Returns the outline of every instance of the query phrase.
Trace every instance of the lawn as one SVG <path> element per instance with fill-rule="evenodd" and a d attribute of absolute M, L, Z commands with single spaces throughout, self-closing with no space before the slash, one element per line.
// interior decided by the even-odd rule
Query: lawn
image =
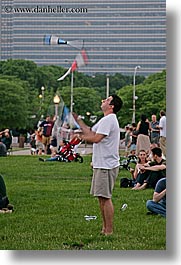
<path fill-rule="evenodd" d="M 89 165 L 91 160 L 91 156 L 85 156 L 82 164 L 74 162 L 69 163 L 53 162 L 40 162 L 37 156 L 18 156 L 13 155 L 0 158 L 0 174 L 2 174 L 6 183 L 8 196 L 11 202 L 15 207 L 15 211 L 11 214 L 0 214 L 0 249 L 19 250 L 122 250 L 166 250 L 166 220 L 160 216 L 146 215 L 146 210 L 145 206 L 146 200 L 152 198 L 153 190 L 149 189 L 141 191 L 133 191 L 129 188 L 119 188 L 120 177 L 130 176 L 128 171 L 124 169 L 120 171 L 113 194 L 113 202 L 115 207 L 114 228 L 114 233 L 111 237 L 100 236 L 101 220 L 97 199 L 89 195 L 92 171 Z M 86 221 L 84 215 L 94 215 L 98 218 L 94 220 Z M 125 211 L 120 211 L 121 206 L 126 202 L 128 206 Z"/>

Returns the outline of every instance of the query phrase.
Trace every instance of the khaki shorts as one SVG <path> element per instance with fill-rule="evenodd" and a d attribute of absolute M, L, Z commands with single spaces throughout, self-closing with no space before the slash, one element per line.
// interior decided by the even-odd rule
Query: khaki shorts
<path fill-rule="evenodd" d="M 119 172 L 119 167 L 115 167 L 117 168 L 109 169 L 94 169 L 93 174 L 92 183 L 90 193 L 91 194 L 98 197 L 111 198 L 112 196 L 112 191 L 114 187 L 115 182 Z"/>
<path fill-rule="evenodd" d="M 50 141 L 51 137 L 49 137 L 51 136 L 47 137 L 43 135 L 42 138 L 42 143 L 46 146 L 50 144 Z"/>
<path fill-rule="evenodd" d="M 42 142 L 38 141 L 36 143 L 36 147 L 38 150 L 41 149 L 43 150 L 44 148 L 44 146 Z"/>

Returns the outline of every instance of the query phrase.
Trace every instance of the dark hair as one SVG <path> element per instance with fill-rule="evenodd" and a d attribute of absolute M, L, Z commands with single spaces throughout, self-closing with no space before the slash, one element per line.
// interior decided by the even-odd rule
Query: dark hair
<path fill-rule="evenodd" d="M 138 155 L 138 163 L 142 162 L 141 161 L 140 157 L 139 159 L 139 155 L 141 152 L 145 152 L 143 153 L 147 154 L 145 150 L 144 149 L 140 149 L 142 150 L 139 150 Z M 145 159 L 147 162 L 147 157 Z"/>
<path fill-rule="evenodd" d="M 161 116 L 165 116 L 166 114 L 164 110 L 161 110 L 160 113 Z"/>
<path fill-rule="evenodd" d="M 156 147 L 151 150 L 153 154 L 153 155 L 157 155 L 158 157 L 162 157 L 162 152 L 161 148 L 157 147 Z"/>
<path fill-rule="evenodd" d="M 145 122 L 147 118 L 145 114 L 142 114 L 141 116 L 141 120 Z"/>
<path fill-rule="evenodd" d="M 122 108 L 123 103 L 122 99 L 118 96 L 114 94 L 112 95 L 111 95 L 113 99 L 111 100 L 110 105 L 113 105 L 114 106 L 113 111 L 115 114 Z"/>

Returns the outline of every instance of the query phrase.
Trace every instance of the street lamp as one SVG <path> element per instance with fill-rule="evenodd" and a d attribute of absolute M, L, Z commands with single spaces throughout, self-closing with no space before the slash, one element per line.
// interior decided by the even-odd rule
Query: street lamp
<path fill-rule="evenodd" d="M 134 70 L 133 83 L 133 112 L 132 123 L 135 123 L 135 119 L 136 107 L 135 103 L 138 98 L 135 94 L 135 83 L 136 75 L 136 71 L 142 67 L 138 65 L 137 65 Z"/>
<path fill-rule="evenodd" d="M 106 77 L 106 98 L 110 97 L 109 96 L 109 74 L 107 74 Z"/>
<path fill-rule="evenodd" d="M 40 114 L 42 115 L 43 104 L 44 100 L 44 92 L 45 88 L 43 85 L 41 88 L 41 94 L 39 94 L 40 104 Z"/>
<path fill-rule="evenodd" d="M 40 95 L 38 96 L 40 100 L 40 107 L 39 110 L 41 116 L 42 114 L 42 96 L 43 98 L 42 94 L 38 94 Z"/>
<path fill-rule="evenodd" d="M 44 95 L 45 87 L 43 86 L 41 87 L 42 95 L 42 101 L 44 101 Z"/>
<path fill-rule="evenodd" d="M 55 95 L 53 101 L 55 105 L 55 115 L 57 118 L 58 114 L 58 106 L 60 102 L 60 97 L 57 95 Z"/>

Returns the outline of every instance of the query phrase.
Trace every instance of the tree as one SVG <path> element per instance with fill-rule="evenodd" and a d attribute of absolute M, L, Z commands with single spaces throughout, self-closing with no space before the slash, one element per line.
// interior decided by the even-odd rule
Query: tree
<path fill-rule="evenodd" d="M 4 79 L 0 79 L 1 95 L 1 107 L 0 114 L 1 128 L 6 128 L 4 127 L 11 128 L 26 128 L 27 124 L 29 111 L 28 96 L 28 91 L 23 85 L 20 80 L 16 80 L 17 82 L 13 81 L 9 81 Z"/>
<path fill-rule="evenodd" d="M 73 111 L 79 115 L 86 117 L 86 122 L 88 119 L 88 118 L 90 112 L 90 115 L 97 115 L 97 113 L 100 109 L 101 102 L 101 98 L 96 90 L 94 89 L 83 87 L 75 87 L 73 91 L 73 100 L 74 104 L 73 107 Z M 63 89 L 57 91 L 62 98 L 66 106 L 70 109 L 70 87 L 63 87 Z M 88 113 L 88 117 L 87 115 Z"/>
<path fill-rule="evenodd" d="M 23 116 L 27 118 L 27 121 L 20 124 L 30 124 L 31 120 L 27 117 L 33 116 L 39 117 L 48 113 L 54 113 L 53 98 L 57 90 L 63 98 L 67 107 L 70 107 L 70 86 L 71 74 L 62 82 L 58 82 L 57 79 L 66 72 L 65 68 L 58 66 L 51 65 L 47 66 L 37 66 L 34 62 L 27 60 L 10 60 L 0 62 L 0 74 L 7 76 L 0 79 L 11 83 L 6 83 L 7 87 L 16 86 L 21 87 L 22 91 L 26 91 L 25 96 L 26 105 L 21 105 L 24 106 L 22 113 L 26 110 L 28 114 L 24 113 Z M 143 112 L 150 118 L 152 113 L 158 114 L 161 109 L 166 109 L 166 71 L 162 71 L 164 72 L 151 75 L 147 78 L 143 76 L 136 75 L 136 95 L 138 96 L 138 100 L 136 100 L 136 121 L 140 120 L 140 116 Z M 74 74 L 74 111 L 82 115 L 88 112 L 99 115 L 100 105 L 100 99 L 106 97 L 106 74 L 100 74 L 96 73 L 95 76 L 90 76 L 76 71 Z M 121 127 L 132 121 L 132 113 L 133 81 L 133 76 L 122 75 L 121 73 L 117 73 L 114 75 L 110 75 L 109 78 L 110 79 L 109 86 L 110 95 L 116 93 L 122 97 L 124 102 L 123 109 L 118 113 L 118 117 Z M 39 97 L 43 85 L 45 88 L 44 96 L 43 100 Z M 3 98 L 6 88 L 2 89 L 1 98 Z M 2 105 L 1 108 L 1 114 L 3 111 L 6 106 Z M 11 120 L 11 123 L 18 123 Z M 20 97 L 20 101 L 24 101 Z"/>
<path fill-rule="evenodd" d="M 8 59 L 8 60 L 4 62 L 1 64 L 0 73 L 4 75 L 15 76 L 22 80 L 27 81 L 28 81 L 31 86 L 31 87 L 35 88 L 36 87 L 37 79 L 37 68 L 38 68 L 35 62 L 27 60 L 18 60 Z"/>
<path fill-rule="evenodd" d="M 158 119 L 159 119 L 159 113 L 161 109 L 166 110 L 166 72 L 165 70 L 160 73 L 154 74 L 148 77 L 143 83 L 136 86 L 136 95 L 138 98 L 138 100 L 136 100 L 136 121 L 137 123 L 140 119 L 141 114 L 145 114 L 150 119 L 152 114 L 156 114 Z M 133 85 L 124 87 L 117 91 L 117 94 L 122 97 L 123 101 L 123 107 L 121 113 L 120 111 L 119 120 L 120 122 L 122 127 L 129 123 L 130 124 L 132 120 L 132 115 L 133 111 L 132 109 Z"/>
<path fill-rule="evenodd" d="M 41 66 L 37 68 L 37 79 L 36 88 L 37 86 L 39 93 L 43 85 L 46 89 L 46 91 L 48 90 L 49 92 L 52 88 L 53 89 L 55 93 L 56 91 L 58 86 L 62 87 L 62 83 L 57 81 L 57 80 L 60 76 L 64 74 L 65 70 L 63 67 L 55 66 L 52 65 L 48 66 Z M 65 79 L 64 84 L 68 85 L 68 80 L 66 80 Z"/>

